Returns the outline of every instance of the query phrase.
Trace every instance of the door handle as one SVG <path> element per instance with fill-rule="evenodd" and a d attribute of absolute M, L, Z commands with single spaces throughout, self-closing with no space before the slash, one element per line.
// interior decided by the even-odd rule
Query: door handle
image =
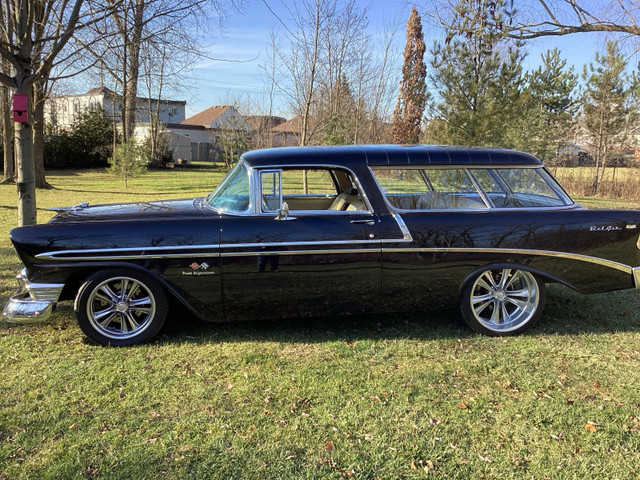
<path fill-rule="evenodd" d="M 371 219 L 361 219 L 359 220 L 351 220 L 350 223 L 353 224 L 360 224 L 373 225 L 375 224 L 375 220 Z"/>

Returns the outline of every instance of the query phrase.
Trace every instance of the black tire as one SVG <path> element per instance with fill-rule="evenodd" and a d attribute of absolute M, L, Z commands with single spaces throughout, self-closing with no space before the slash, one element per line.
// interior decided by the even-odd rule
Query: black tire
<path fill-rule="evenodd" d="M 127 346 L 145 342 L 154 337 L 162 328 L 168 312 L 168 302 L 164 291 L 160 284 L 150 276 L 133 270 L 114 269 L 99 271 L 88 278 L 80 288 L 75 300 L 74 309 L 78 325 L 88 338 L 100 344 L 118 346 Z"/>
<path fill-rule="evenodd" d="M 462 316 L 470 327 L 476 332 L 491 336 L 503 336 L 516 335 L 525 331 L 535 324 L 539 318 L 543 309 L 546 297 L 545 285 L 543 281 L 530 272 L 513 268 L 487 269 L 473 276 L 464 286 L 460 301 Z"/>

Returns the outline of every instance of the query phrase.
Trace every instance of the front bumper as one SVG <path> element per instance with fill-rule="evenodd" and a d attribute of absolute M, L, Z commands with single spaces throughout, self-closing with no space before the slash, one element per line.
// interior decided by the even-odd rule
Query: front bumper
<path fill-rule="evenodd" d="M 3 317 L 7 322 L 24 324 L 29 323 L 37 323 L 45 321 L 50 315 L 64 287 L 64 284 L 42 284 L 30 283 L 27 278 L 25 269 L 17 275 L 18 285 L 18 290 L 16 294 L 12 296 L 3 311 Z"/>
<path fill-rule="evenodd" d="M 638 267 L 632 268 L 633 275 L 635 282 L 635 287 L 638 289 L 640 289 L 640 266 Z"/>

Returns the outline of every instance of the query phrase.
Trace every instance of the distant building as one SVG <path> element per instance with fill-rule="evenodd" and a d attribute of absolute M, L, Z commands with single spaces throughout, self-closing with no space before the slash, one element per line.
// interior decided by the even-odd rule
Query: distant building
<path fill-rule="evenodd" d="M 213 106 L 178 123 L 185 125 L 193 125 L 202 126 L 212 132 L 227 130 L 241 131 L 248 132 L 252 132 L 253 128 L 237 111 L 233 106 L 225 105 L 227 106 Z"/>
<path fill-rule="evenodd" d="M 83 94 L 56 96 L 49 97 L 45 104 L 45 121 L 57 127 L 66 127 L 74 125 L 78 120 L 81 113 L 92 109 L 101 108 L 117 122 L 122 121 L 122 96 L 105 87 L 94 88 Z M 135 123 L 146 123 L 150 122 L 152 112 L 158 111 L 159 118 L 162 123 L 179 123 L 185 119 L 185 111 L 186 101 L 149 99 L 138 97 L 135 118 Z"/>
<path fill-rule="evenodd" d="M 276 140 L 278 134 L 272 131 L 274 128 L 286 122 L 285 118 L 277 116 L 244 116 L 245 119 L 253 129 L 254 133 L 252 138 L 252 142 L 256 148 L 261 148 L 279 146 Z"/>
<path fill-rule="evenodd" d="M 300 116 L 288 121 L 284 118 L 276 116 L 243 116 L 231 105 L 214 106 L 185 119 L 186 101 L 137 98 L 134 135 L 140 140 L 150 135 L 150 112 L 158 111 L 159 119 L 169 133 L 170 145 L 174 152 L 174 161 L 182 160 L 187 163 L 194 161 L 214 162 L 218 160 L 224 143 L 234 142 L 245 145 L 241 148 L 261 148 L 265 147 L 299 145 Z M 45 121 L 52 124 L 54 128 L 74 126 L 82 113 L 92 109 L 101 108 L 116 122 L 122 122 L 122 96 L 105 87 L 94 88 L 83 94 L 55 96 L 49 98 L 45 104 Z"/>
<path fill-rule="evenodd" d="M 291 119 L 278 125 L 271 130 L 274 136 L 274 146 L 296 146 L 300 145 L 302 119 L 299 115 Z"/>
<path fill-rule="evenodd" d="M 178 123 L 167 124 L 167 129 L 173 134 L 188 138 L 191 143 L 191 155 L 186 159 L 188 163 L 192 161 L 201 161 L 212 162 L 217 160 L 220 154 L 220 141 L 224 138 L 231 138 L 248 137 L 253 133 L 253 129 L 243 116 L 239 114 L 233 106 L 227 105 L 223 106 L 213 106 Z"/>

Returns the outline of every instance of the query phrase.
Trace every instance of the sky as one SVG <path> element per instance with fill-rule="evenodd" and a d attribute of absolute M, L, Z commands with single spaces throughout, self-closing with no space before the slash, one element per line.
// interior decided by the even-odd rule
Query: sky
<path fill-rule="evenodd" d="M 219 59 L 226 59 L 230 61 L 204 60 L 193 69 L 190 92 L 182 93 L 182 98 L 174 98 L 187 101 L 187 117 L 214 105 L 232 104 L 238 101 L 243 102 L 248 96 L 258 100 L 264 99 L 265 84 L 260 66 L 265 63 L 270 29 L 284 31 L 278 19 L 269 10 L 263 0 L 246 0 L 244 12 L 229 12 L 223 33 L 214 27 L 211 39 L 210 56 Z M 603 51 L 607 38 L 606 34 L 577 34 L 560 37 L 549 37 L 527 42 L 526 47 L 529 53 L 524 64 L 524 70 L 533 70 L 540 65 L 540 55 L 548 49 L 556 47 L 560 49 L 562 58 L 566 59 L 570 65 L 574 65 L 577 73 L 582 73 L 583 65 L 593 61 L 597 51 Z M 398 23 L 396 38 L 398 45 L 398 73 L 402 62 L 402 52 L 405 40 L 405 26 L 411 6 L 405 0 L 356 0 L 363 6 L 368 6 L 369 29 L 372 36 L 380 32 L 385 24 Z M 441 38 L 442 32 L 432 27 L 419 6 L 423 21 L 423 30 L 428 51 L 434 40 Z M 271 9 L 275 11 L 281 19 L 286 21 L 287 14 L 281 0 L 267 0 Z M 292 116 L 282 104 L 277 113 L 288 118 Z M 636 53 L 629 61 L 635 66 L 640 59 Z"/>

